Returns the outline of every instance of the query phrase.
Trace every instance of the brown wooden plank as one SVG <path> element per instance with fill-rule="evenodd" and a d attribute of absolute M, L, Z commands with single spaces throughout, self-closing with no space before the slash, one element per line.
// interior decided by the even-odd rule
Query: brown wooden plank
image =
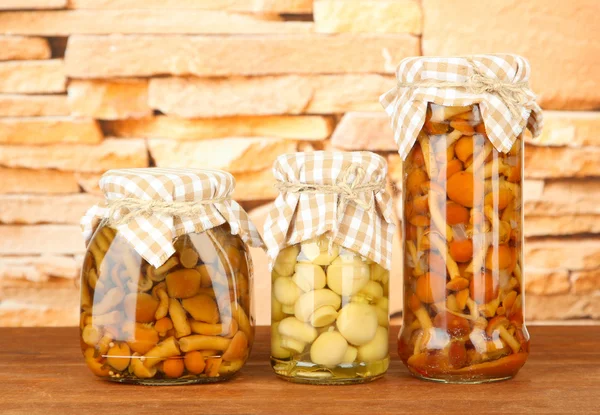
<path fill-rule="evenodd" d="M 251 359 L 240 375 L 228 383 L 170 387 L 146 387 L 115 384 L 97 379 L 85 368 L 79 349 L 77 328 L 0 328 L 0 413 L 13 414 L 156 413 L 251 414 L 274 413 L 348 414 L 427 413 L 463 414 L 570 413 L 586 414 L 597 413 L 600 406 L 600 326 L 556 327 L 531 327 L 532 354 L 523 370 L 512 381 L 476 386 L 434 384 L 410 377 L 395 353 L 397 327 L 390 338 L 393 361 L 388 373 L 382 380 L 362 385 L 328 387 L 290 384 L 275 377 L 268 364 L 269 342 L 268 328 L 259 328 Z"/>

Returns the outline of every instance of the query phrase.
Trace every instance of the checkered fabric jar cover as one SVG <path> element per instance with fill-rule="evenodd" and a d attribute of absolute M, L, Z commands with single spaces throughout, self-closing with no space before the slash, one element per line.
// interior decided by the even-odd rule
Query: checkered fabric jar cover
<path fill-rule="evenodd" d="M 230 225 L 231 233 L 240 236 L 244 242 L 252 246 L 262 247 L 262 240 L 257 230 L 242 207 L 229 197 L 235 187 L 235 181 L 232 175 L 226 172 L 217 170 L 146 168 L 139 169 L 123 169 L 107 171 L 101 178 L 99 184 L 105 196 L 105 202 L 90 208 L 81 220 L 83 235 L 87 244 L 100 222 L 105 219 L 116 228 L 145 260 L 155 267 L 162 265 L 175 251 L 173 244 L 175 238 L 185 234 L 202 232 L 226 223 Z"/>
<path fill-rule="evenodd" d="M 528 86 L 530 67 L 528 61 L 521 56 L 510 54 L 492 54 L 461 57 L 413 57 L 402 60 L 396 71 L 398 85 L 380 97 L 380 101 L 390 117 L 400 156 L 404 160 L 410 151 L 425 121 L 428 102 L 446 106 L 464 106 L 479 104 L 488 138 L 498 151 L 507 153 L 527 125 L 534 138 L 540 134 L 543 126 L 542 111 L 535 101 L 536 97 Z"/>
<path fill-rule="evenodd" d="M 282 248 L 328 233 L 333 238 L 333 242 L 357 253 L 381 265 L 389 270 L 391 266 L 392 240 L 395 226 L 392 217 L 392 199 L 385 189 L 387 163 L 382 157 L 370 152 L 341 152 L 318 151 L 314 152 L 286 154 L 278 157 L 272 169 L 280 192 L 265 222 L 263 236 L 271 266 Z"/>

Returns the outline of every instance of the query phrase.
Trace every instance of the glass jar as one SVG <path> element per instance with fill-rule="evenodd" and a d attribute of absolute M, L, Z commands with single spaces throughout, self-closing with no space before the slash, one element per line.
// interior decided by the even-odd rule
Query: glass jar
<path fill-rule="evenodd" d="M 523 320 L 523 231 L 522 190 L 523 144 L 522 136 L 518 136 L 509 152 L 504 153 L 497 150 L 488 139 L 478 105 L 460 107 L 429 104 L 424 125 L 403 166 L 404 318 L 398 346 L 400 357 L 414 376 L 444 382 L 478 383 L 512 378 L 525 363 L 529 353 L 529 336 Z"/>
<path fill-rule="evenodd" d="M 272 262 L 271 335 L 271 365 L 279 378 L 298 383 L 323 384 L 349 384 L 366 382 L 380 378 L 387 371 L 389 364 L 388 344 L 389 272 L 394 225 L 391 216 L 391 198 L 384 188 L 387 166 L 384 159 L 373 153 L 314 152 L 283 155 L 276 160 L 274 171 L 281 192 L 265 225 L 264 239 Z"/>
<path fill-rule="evenodd" d="M 330 237 L 322 236 L 283 249 L 276 259 L 272 273 L 272 305 L 271 364 L 278 375 L 292 381 L 313 383 L 318 380 L 327 383 L 357 383 L 381 377 L 387 370 L 389 365 L 388 342 L 389 272 L 379 265 L 352 251 L 333 244 L 329 250 Z"/>
<path fill-rule="evenodd" d="M 176 253 L 157 269 L 145 261 L 115 229 L 101 224 L 93 236 L 86 254 L 82 271 L 81 346 L 88 367 L 96 375 L 116 382 L 147 384 L 205 383 L 226 380 L 240 370 L 248 357 L 254 335 L 253 319 L 251 314 L 250 279 L 251 259 L 245 245 L 239 236 L 231 234 L 226 224 L 201 233 L 193 233 L 181 236 L 175 242 Z"/>
<path fill-rule="evenodd" d="M 86 364 L 95 375 L 116 382 L 151 385 L 161 385 L 216 382 L 229 379 L 243 367 L 249 355 L 254 340 L 254 324 L 251 295 L 252 279 L 252 263 L 246 243 L 261 248 L 262 240 L 244 210 L 229 197 L 234 187 L 234 179 L 229 173 L 213 170 L 149 169 L 108 170 L 99 181 L 107 201 L 89 209 L 81 221 L 88 246 L 82 267 L 81 284 L 80 344 Z"/>

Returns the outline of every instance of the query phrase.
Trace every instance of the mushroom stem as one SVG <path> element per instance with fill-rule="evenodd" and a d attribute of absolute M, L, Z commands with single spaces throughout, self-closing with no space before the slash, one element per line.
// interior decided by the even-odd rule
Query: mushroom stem
<path fill-rule="evenodd" d="M 407 249 L 412 260 L 414 264 L 414 269 L 413 273 L 416 277 L 417 276 L 423 275 L 424 272 L 420 265 L 420 262 L 417 255 L 417 251 L 415 245 L 413 241 L 406 241 Z"/>
<path fill-rule="evenodd" d="M 409 305 L 414 314 L 418 320 L 421 326 L 425 331 L 433 327 L 433 324 L 429 315 L 427 311 L 417 297 L 413 294 L 410 299 L 410 303 Z"/>
<path fill-rule="evenodd" d="M 484 144 L 484 148 L 474 156 L 472 164 L 465 169 L 466 172 L 472 172 L 479 169 L 483 164 L 485 160 L 489 155 L 493 149 L 492 143 L 487 140 L 485 140 Z"/>
<path fill-rule="evenodd" d="M 469 297 L 466 302 L 467 307 L 469 308 L 472 319 L 478 320 L 479 316 L 479 311 L 477 305 L 473 299 Z"/>
<path fill-rule="evenodd" d="M 453 239 L 453 231 L 446 221 L 443 217 L 440 208 L 440 202 L 441 200 L 437 194 L 432 188 L 429 192 L 429 199 L 430 197 L 429 207 L 431 218 L 439 232 L 445 231 L 445 239 L 450 243 Z"/>
<path fill-rule="evenodd" d="M 429 238 L 431 243 L 439 252 L 444 260 L 449 274 L 451 279 L 457 278 L 461 276 L 457 263 L 454 260 L 449 253 L 448 248 L 446 244 L 439 235 L 431 233 Z"/>
<path fill-rule="evenodd" d="M 500 326 L 497 328 L 498 330 L 501 338 L 510 346 L 514 353 L 518 353 L 521 347 L 520 343 L 512 336 L 504 326 Z"/>
<path fill-rule="evenodd" d="M 438 177 L 438 169 L 436 164 L 435 157 L 432 157 L 433 154 L 431 150 L 429 138 L 425 133 L 421 131 L 418 136 L 417 139 L 421 147 L 426 168 L 428 175 L 430 179 L 434 179 Z"/>

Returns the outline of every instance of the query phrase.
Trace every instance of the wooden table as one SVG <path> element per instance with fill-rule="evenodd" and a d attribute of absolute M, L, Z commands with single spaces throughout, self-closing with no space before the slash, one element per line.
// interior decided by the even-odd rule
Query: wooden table
<path fill-rule="evenodd" d="M 420 414 L 443 413 L 477 414 L 554 413 L 600 414 L 600 327 L 539 327 L 531 327 L 532 353 L 526 365 L 515 379 L 501 383 L 482 385 L 445 385 L 422 381 L 411 377 L 395 353 L 397 327 L 390 338 L 393 360 L 389 372 L 383 379 L 363 385 L 329 387 L 291 384 L 274 377 L 269 364 L 269 335 L 267 327 L 257 329 L 257 340 L 250 360 L 241 374 L 228 383 L 169 387 L 150 387 L 116 384 L 96 379 L 84 365 L 79 348 L 77 328 L 0 328 L 0 414 L 104 414 L 109 415 L 141 413 L 150 414 L 295 414 L 369 414 L 402 413 Z"/>

